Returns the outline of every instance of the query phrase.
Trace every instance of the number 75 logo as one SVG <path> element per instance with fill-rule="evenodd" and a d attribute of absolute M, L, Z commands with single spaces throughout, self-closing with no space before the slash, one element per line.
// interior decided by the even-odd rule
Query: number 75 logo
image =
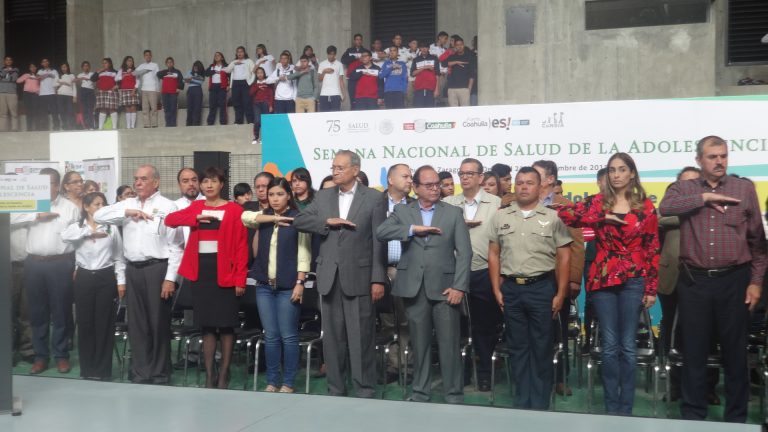
<path fill-rule="evenodd" d="M 336 134 L 340 133 L 341 129 L 341 121 L 339 120 L 326 120 L 326 123 L 328 127 L 328 133 L 331 134 Z"/>

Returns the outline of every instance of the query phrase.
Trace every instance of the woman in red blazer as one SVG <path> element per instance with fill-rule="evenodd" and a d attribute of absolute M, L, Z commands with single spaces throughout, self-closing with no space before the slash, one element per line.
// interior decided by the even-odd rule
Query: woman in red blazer
<path fill-rule="evenodd" d="M 245 291 L 248 258 L 247 231 L 241 221 L 242 207 L 221 197 L 221 191 L 226 183 L 226 176 L 221 169 L 209 166 L 201 176 L 201 189 L 206 199 L 194 201 L 188 208 L 170 214 L 164 219 L 168 227 L 191 226 L 190 233 L 178 273 L 191 281 L 194 310 L 194 321 L 203 330 L 203 348 L 206 371 L 206 387 L 213 388 L 215 384 L 220 388 L 227 388 L 229 380 L 228 372 L 232 354 L 234 337 L 234 328 L 238 326 L 239 298 Z M 222 356 L 218 379 L 214 378 L 214 358 L 218 336 L 221 343 Z"/>

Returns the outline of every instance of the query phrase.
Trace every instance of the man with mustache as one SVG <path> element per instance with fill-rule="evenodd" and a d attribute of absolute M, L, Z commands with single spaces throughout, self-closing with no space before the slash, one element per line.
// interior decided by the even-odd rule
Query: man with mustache
<path fill-rule="evenodd" d="M 680 275 L 677 282 L 679 323 L 683 341 L 682 393 L 681 414 L 684 419 L 703 420 L 707 414 L 707 389 L 706 364 L 710 349 L 710 333 L 713 328 L 717 329 L 721 347 L 725 376 L 726 403 L 724 421 L 745 423 L 749 396 L 749 384 L 747 367 L 747 341 L 749 313 L 758 303 L 768 260 L 766 252 L 766 240 L 755 188 L 751 181 L 727 175 L 728 159 L 727 141 L 717 136 L 708 136 L 698 141 L 696 160 L 702 172 L 700 178 L 673 183 L 659 206 L 662 216 L 678 216 L 680 220 Z"/>

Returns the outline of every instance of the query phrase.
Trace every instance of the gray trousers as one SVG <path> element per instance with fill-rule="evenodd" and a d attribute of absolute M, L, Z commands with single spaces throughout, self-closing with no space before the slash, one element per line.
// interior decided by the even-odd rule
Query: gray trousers
<path fill-rule="evenodd" d="M 339 286 L 337 277 L 329 294 L 322 296 L 323 317 L 322 326 L 324 334 L 323 345 L 323 352 L 326 365 L 326 373 L 329 395 L 342 396 L 347 394 L 347 376 L 350 372 L 356 397 L 369 398 L 375 397 L 376 372 L 375 339 L 375 309 L 370 295 L 362 296 L 345 296 Z"/>
<path fill-rule="evenodd" d="M 414 355 L 413 391 L 411 399 L 415 401 L 424 402 L 429 401 L 431 396 L 431 349 L 433 328 L 436 336 L 439 352 L 439 360 L 445 397 L 445 401 L 449 403 L 463 403 L 463 370 L 460 349 L 460 305 L 451 306 L 445 300 L 437 301 L 428 299 L 423 285 L 415 297 L 403 299 L 408 320 L 410 339 Z"/>
<path fill-rule="evenodd" d="M 170 325 L 172 299 L 163 300 L 160 295 L 167 268 L 167 262 L 159 262 L 148 266 L 139 268 L 130 264 L 126 265 L 126 301 L 128 317 L 128 333 L 131 352 L 131 363 L 132 381 L 139 383 L 150 383 L 163 384 L 169 381 L 171 372 L 170 349 L 171 332 Z"/>
<path fill-rule="evenodd" d="M 393 345 L 390 350 L 387 357 L 387 373 L 397 373 L 398 357 L 402 351 L 401 363 L 404 367 L 408 367 L 412 366 L 412 355 L 405 356 L 405 348 L 409 342 L 408 327 L 408 322 L 405 311 L 403 301 L 401 297 L 393 297 L 392 300 L 399 321 L 400 333 L 399 345 Z M 380 313 L 379 316 L 380 325 L 382 330 L 390 329 L 395 327 L 395 313 Z M 397 272 L 395 266 L 390 266 L 386 269 L 391 284 L 394 284 Z"/>
<path fill-rule="evenodd" d="M 152 127 L 158 127 L 158 111 L 157 111 L 159 95 L 160 93 L 156 91 L 141 91 L 141 99 L 143 127 L 147 128 Z"/>

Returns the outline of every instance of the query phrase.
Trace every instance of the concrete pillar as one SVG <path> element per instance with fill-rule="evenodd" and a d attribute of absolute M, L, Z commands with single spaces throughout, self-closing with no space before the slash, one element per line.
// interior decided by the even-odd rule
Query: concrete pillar
<path fill-rule="evenodd" d="M 4 57 L 6 52 L 5 37 L 5 0 L 0 0 L 0 52 L 2 52 Z"/>
<path fill-rule="evenodd" d="M 67 0 L 67 58 L 73 70 L 78 72 L 80 63 L 84 60 L 88 60 L 97 69 L 101 59 L 104 55 L 104 27 L 103 0 Z M 118 66 L 121 59 L 112 59 Z"/>

